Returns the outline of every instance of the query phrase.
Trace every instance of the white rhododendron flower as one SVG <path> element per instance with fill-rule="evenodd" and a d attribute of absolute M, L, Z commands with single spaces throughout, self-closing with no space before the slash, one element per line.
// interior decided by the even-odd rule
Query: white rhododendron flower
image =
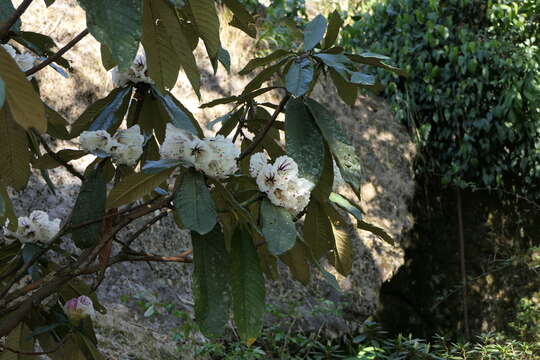
<path fill-rule="evenodd" d="M 258 152 L 260 153 L 253 154 L 250 159 L 250 165 L 249 172 L 250 170 L 250 175 L 255 178 L 257 177 L 260 171 L 268 162 L 267 158 L 268 158 L 267 154 L 262 152 Z"/>
<path fill-rule="evenodd" d="M 9 219 L 4 228 L 4 233 L 6 238 L 6 242 L 8 245 L 12 243 L 16 240 L 20 241 L 23 244 L 40 242 L 45 244 L 49 244 L 53 238 L 57 235 L 60 229 L 60 219 L 51 220 L 46 212 L 40 210 L 36 210 L 31 213 L 29 217 L 18 217 L 18 229 L 14 232 L 10 231 L 7 227 L 9 224 Z"/>
<path fill-rule="evenodd" d="M 103 153 L 112 157 L 118 164 L 122 164 L 130 166 L 134 165 L 143 153 L 144 137 L 140 132 L 140 125 L 135 125 L 130 128 L 118 131 L 116 135 L 112 137 L 106 130 L 90 131 L 84 131 L 80 136 L 80 143 L 82 148 L 90 152 L 96 152 Z"/>
<path fill-rule="evenodd" d="M 30 53 L 26 53 L 18 54 L 15 49 L 11 45 L 7 44 L 2 44 L 2 46 L 16 62 L 19 68 L 23 73 L 30 69 L 35 65 L 36 61 L 36 57 Z M 32 79 L 34 75 L 30 75 L 27 79 Z"/>
<path fill-rule="evenodd" d="M 256 153 L 251 156 L 250 163 L 250 175 L 256 178 L 257 185 L 262 192 L 266 193 L 270 201 L 275 205 L 287 208 L 292 214 L 297 214 L 303 210 L 309 202 L 311 190 L 315 187 L 311 181 L 298 176 L 298 167 L 295 161 L 291 158 L 287 156 L 278 157 L 273 164 L 268 163 L 266 153 Z"/>
<path fill-rule="evenodd" d="M 147 76 L 147 69 L 146 58 L 144 52 L 137 55 L 132 65 L 128 70 L 124 72 L 120 72 L 117 66 L 110 70 L 111 76 L 112 81 L 115 87 L 120 87 L 125 86 L 128 82 L 139 83 L 143 83 L 154 84 L 153 80 Z"/>
<path fill-rule="evenodd" d="M 214 178 L 223 179 L 233 174 L 238 170 L 236 158 L 240 155 L 240 149 L 230 140 L 221 135 L 209 138 L 201 139 L 171 124 L 167 124 L 165 140 L 160 148 L 160 153 L 162 158 L 185 161 L 197 169 Z"/>
<path fill-rule="evenodd" d="M 88 151 L 92 152 L 101 149 L 105 148 L 111 139 L 110 135 L 107 131 L 103 130 L 96 131 L 85 131 L 81 133 L 80 137 L 80 141 L 81 147 Z"/>
<path fill-rule="evenodd" d="M 66 302 L 63 308 L 64 311 L 70 320 L 77 321 L 81 320 L 88 317 L 93 318 L 95 317 L 95 312 L 92 301 L 89 297 L 82 295 L 79 297 L 73 298 Z"/>
<path fill-rule="evenodd" d="M 187 157 L 187 145 L 193 138 L 193 136 L 187 132 L 181 129 L 176 127 L 170 123 L 167 123 L 166 128 L 166 135 L 163 143 L 160 148 L 160 157 L 167 159 L 180 159 L 185 160 Z"/>

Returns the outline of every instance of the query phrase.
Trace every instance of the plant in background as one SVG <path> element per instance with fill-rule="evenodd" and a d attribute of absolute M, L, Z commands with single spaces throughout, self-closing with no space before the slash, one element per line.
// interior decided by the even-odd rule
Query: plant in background
<path fill-rule="evenodd" d="M 480 1 L 476 0 L 451 0 L 443 2 L 436 0 L 392 0 L 375 4 L 372 11 L 345 29 L 344 47 L 372 50 L 389 56 L 410 75 L 406 80 L 380 73 L 396 117 L 410 127 L 417 137 L 417 141 L 421 148 L 419 171 L 425 174 L 435 174 L 446 184 L 506 190 L 536 199 L 540 194 L 537 180 L 540 175 L 540 54 L 538 50 L 538 2 L 534 0 L 517 1 L 513 0 Z"/>
<path fill-rule="evenodd" d="M 359 89 L 380 89 L 374 77 L 361 71 L 366 64 L 392 70 L 375 54 L 351 54 L 335 46 L 342 22 L 338 13 L 313 18 L 303 29 L 302 44 L 248 62 L 242 73 L 261 70 L 240 94 L 206 103 L 201 108 L 234 102 L 233 109 L 211 123 L 221 126 L 215 137 L 205 138 L 198 121 L 170 92 L 182 67 L 197 95 L 202 82 L 193 51 L 201 39 L 216 72 L 220 63 L 229 70 L 230 55 L 220 44 L 218 14 L 213 0 L 161 0 L 77 1 L 86 13 L 88 27 L 57 52 L 54 40 L 44 35 L 21 31 L 20 17 L 33 1 L 24 0 L 16 10 L 9 0 L 0 2 L 0 41 L 17 44 L 40 57 L 41 62 L 24 72 L 20 70 L 19 53 L 0 48 L 0 221 L 8 223 L 0 244 L 0 335 L 8 338 L 0 347 L 7 357 L 46 354 L 53 359 L 101 359 L 90 317 L 76 315 L 105 311 L 95 294 L 109 267 L 121 262 L 164 262 L 193 263 L 193 289 L 195 319 L 200 330 L 207 336 L 220 336 L 229 321 L 231 311 L 241 342 L 252 344 L 260 334 L 265 310 L 265 274 L 273 278 L 278 258 L 289 266 L 294 278 L 307 283 L 313 268 L 338 289 L 337 280 L 320 265 L 319 260 L 325 256 L 341 275 L 350 273 L 353 259 L 351 240 L 343 228 L 345 223 L 339 208 L 356 217 L 357 225 L 391 242 L 383 231 L 363 221 L 359 206 L 333 191 L 334 168 L 358 195 L 360 191 L 360 161 L 347 137 L 328 110 L 308 96 L 322 73 L 328 73 L 348 103 L 353 103 Z M 63 74 L 72 67 L 61 55 L 90 33 L 101 43 L 102 66 L 111 71 L 115 87 L 107 96 L 90 105 L 71 126 L 56 111 L 42 101 L 34 74 L 50 64 Z M 24 191 L 34 168 L 55 191 L 47 170 L 62 167 L 82 183 L 71 213 L 60 223 L 40 213 L 20 222 L 12 208 L 8 188 Z M 132 246 L 142 233 L 171 213 L 180 229 L 190 230 L 192 247 L 174 256 L 136 251 Z M 254 36 L 254 18 L 235 0 L 222 0 L 234 15 L 231 24 Z M 257 169 L 265 175 L 262 184 L 250 175 L 250 157 L 256 152 L 269 155 L 271 164 Z M 61 148 L 54 152 L 49 143 L 55 139 L 69 140 L 79 138 L 81 149 Z M 81 174 L 69 162 L 91 153 L 96 158 Z M 272 90 L 283 94 L 279 104 L 257 103 L 257 97 Z M 137 219 L 144 219 L 143 226 L 128 238 L 124 228 Z M 282 86 L 262 87 L 273 75 L 281 79 Z M 70 240 L 79 250 L 72 252 L 65 249 Z M 43 350 L 40 354 L 33 351 L 37 341 Z M 148 307 L 145 311 L 149 317 L 156 307 Z M 284 112 L 284 122 L 276 120 Z M 303 229 L 296 225 L 303 218 Z M 286 146 L 280 143 L 283 132 Z"/>

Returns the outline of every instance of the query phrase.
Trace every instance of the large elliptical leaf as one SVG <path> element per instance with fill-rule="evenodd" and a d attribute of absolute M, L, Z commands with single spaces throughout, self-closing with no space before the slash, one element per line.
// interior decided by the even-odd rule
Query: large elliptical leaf
<path fill-rule="evenodd" d="M 352 188 L 359 198 L 360 197 L 361 175 L 361 169 L 360 160 L 356 154 L 354 147 L 350 144 L 341 127 L 336 121 L 326 108 L 311 98 L 306 98 L 305 102 L 314 118 L 336 161 L 344 179 Z"/>
<path fill-rule="evenodd" d="M 308 51 L 311 50 L 322 40 L 326 30 L 327 25 L 327 21 L 325 17 L 321 15 L 318 15 L 307 24 L 306 25 L 304 31 L 304 51 Z"/>
<path fill-rule="evenodd" d="M 0 1 L 0 26 L 4 24 L 11 16 L 15 11 L 15 7 L 13 6 L 13 2 L 10 0 L 4 0 Z M 15 23 L 11 29 L 11 30 L 15 31 L 19 31 L 21 26 L 21 22 L 20 17 Z"/>
<path fill-rule="evenodd" d="M 31 155 L 28 147 L 28 143 L 26 134 L 22 127 L 14 121 L 10 110 L 10 106 L 6 104 L 0 111 L 0 169 L 3 169 L 0 173 L 0 182 L 13 187 L 18 190 L 24 190 L 30 175 L 30 170 L 29 166 Z"/>
<path fill-rule="evenodd" d="M 173 11 L 167 4 L 160 0 L 144 1 L 144 30 L 142 40 L 146 55 L 149 77 L 155 81 L 156 85 L 161 91 L 173 88 L 177 79 L 180 67 L 177 54 L 171 42 L 173 35 L 161 19 L 162 14 L 166 12 L 170 13 Z"/>
<path fill-rule="evenodd" d="M 294 159 L 298 165 L 300 175 L 308 179 L 315 184 L 319 178 L 323 167 L 324 153 L 324 145 L 322 136 L 309 111 L 303 102 L 293 98 L 288 101 L 286 108 L 285 121 L 285 134 L 287 154 Z"/>
<path fill-rule="evenodd" d="M 328 255 L 330 263 L 335 267 L 338 272 L 344 276 L 347 276 L 352 271 L 353 255 L 352 246 L 348 232 L 344 229 L 346 224 L 341 215 L 331 206 L 328 205 L 324 208 L 331 221 L 331 224 L 334 248 L 332 253 Z"/>
<path fill-rule="evenodd" d="M 293 247 L 296 240 L 296 228 L 291 215 L 286 208 L 273 205 L 268 199 L 263 199 L 261 206 L 261 213 L 262 233 L 266 241 L 269 251 L 274 255 L 280 255 Z"/>
<path fill-rule="evenodd" d="M 44 106 L 39 96 L 36 92 L 31 84 L 20 70 L 17 64 L 4 48 L 0 48 L 0 74 L 5 83 L 6 91 L 6 99 L 11 111 L 14 120 L 25 129 L 33 128 L 40 133 L 44 133 L 47 128 L 47 124 Z"/>
<path fill-rule="evenodd" d="M 310 88 L 314 75 L 314 67 L 312 62 L 307 57 L 303 57 L 294 60 L 288 70 L 285 79 L 285 84 L 287 89 L 293 96 L 298 97 L 305 95 Z"/>
<path fill-rule="evenodd" d="M 118 127 L 123 119 L 128 106 L 133 87 L 132 86 L 128 86 L 119 91 L 109 104 L 105 106 L 88 127 L 88 131 L 107 130 L 114 129 Z"/>
<path fill-rule="evenodd" d="M 175 168 L 171 168 L 160 172 L 150 174 L 138 173 L 123 178 L 111 191 L 107 200 L 107 208 L 113 208 L 128 204 L 129 203 L 139 199 L 146 195 L 150 194 L 151 192 L 165 181 Z"/>
<path fill-rule="evenodd" d="M 333 247 L 334 241 L 331 223 L 324 210 L 324 205 L 316 199 L 312 198 L 306 210 L 306 217 L 304 222 L 303 233 L 304 239 L 309 246 L 314 257 L 318 259 L 327 254 Z"/>
<path fill-rule="evenodd" d="M 106 209 L 107 189 L 107 184 L 104 176 L 102 172 L 102 168 L 98 165 L 97 169 L 88 172 L 81 186 L 80 191 L 73 209 L 71 221 L 73 225 L 81 224 L 86 222 L 104 217 Z M 82 227 L 76 228 L 72 233 L 72 239 L 79 248 L 88 248 L 94 246 L 100 239 L 102 228 L 102 221 L 96 221 L 95 223 Z"/>
<path fill-rule="evenodd" d="M 203 235 L 209 233 L 213 229 L 217 222 L 217 213 L 214 202 L 205 181 L 204 175 L 191 169 L 182 175 L 178 188 L 175 195 L 175 209 L 182 223 L 186 228 Z"/>
<path fill-rule="evenodd" d="M 343 24 L 343 20 L 340 15 L 338 10 L 336 9 L 329 15 L 328 22 L 328 26 L 326 34 L 324 40 L 324 48 L 326 49 L 332 47 L 336 41 L 339 34 L 340 29 Z"/>
<path fill-rule="evenodd" d="M 221 49 L 220 34 L 220 29 L 219 18 L 216 11 L 215 2 L 212 0 L 190 0 L 189 3 L 195 22 L 198 31 L 206 46 L 210 58 L 215 59 L 217 58 L 220 47 Z"/>
<path fill-rule="evenodd" d="M 26 353 L 34 351 L 34 344 L 35 340 L 31 335 L 31 331 L 28 326 L 24 322 L 20 322 L 9 334 L 4 345 L 12 349 L 15 349 L 21 352 L 26 352 Z M 0 360 L 29 360 L 30 357 L 26 355 L 14 353 L 6 350 L 0 353 Z"/>
<path fill-rule="evenodd" d="M 290 54 L 290 51 L 282 49 L 278 49 L 264 57 L 259 58 L 255 58 L 249 61 L 245 66 L 239 73 L 241 75 L 245 75 L 249 73 L 258 67 L 266 65 L 287 55 Z"/>
<path fill-rule="evenodd" d="M 229 319 L 230 302 L 231 298 L 230 293 L 229 277 L 230 269 L 230 260 L 225 245 L 223 234 L 218 224 L 209 234 L 201 235 L 192 231 L 193 264 L 192 287 L 193 291 L 194 303 L 195 319 L 202 333 L 208 336 L 219 336 L 223 331 Z"/>
<path fill-rule="evenodd" d="M 231 281 L 233 304 L 233 313 L 235 322 L 241 339 L 248 344 L 252 343 L 259 335 L 263 324 L 263 317 L 265 310 L 265 284 L 257 251 L 248 232 L 239 226 L 234 233 L 231 245 Z"/>
<path fill-rule="evenodd" d="M 88 28 L 91 34 L 101 43 L 105 44 L 111 51 L 113 57 L 118 64 L 120 71 L 126 71 L 131 65 L 137 53 L 139 43 L 142 33 L 142 17 L 143 11 L 142 0 L 77 0 L 86 13 L 86 19 Z"/>
<path fill-rule="evenodd" d="M 176 53 L 177 57 L 193 88 L 199 98 L 201 97 L 200 92 L 201 79 L 200 78 L 200 73 L 197 67 L 195 56 L 193 55 L 189 41 L 185 34 L 185 29 L 180 23 L 174 10 L 168 6 L 166 0 L 155 0 L 156 3 L 162 2 L 158 7 L 160 18 L 164 23 L 167 32 L 170 37 L 170 41 Z"/>
<path fill-rule="evenodd" d="M 114 101 L 116 99 L 124 98 L 126 94 L 126 90 L 130 88 L 116 88 L 111 91 L 106 97 L 98 100 L 85 109 L 85 110 L 76 121 L 72 124 L 70 133 L 72 137 L 76 137 L 89 128 L 93 122 L 101 113 L 104 109 L 109 107 Z M 119 122 L 123 117 L 124 113 L 120 119 L 120 113 L 115 121 Z"/>
<path fill-rule="evenodd" d="M 257 31 L 255 26 L 256 22 L 252 15 L 246 10 L 244 6 L 240 1 L 236 0 L 223 0 L 223 3 L 231 10 L 234 15 L 232 20 L 229 25 L 236 27 L 251 37 L 256 38 Z"/>
<path fill-rule="evenodd" d="M 169 93 L 162 94 L 154 88 L 153 92 L 159 101 L 162 108 L 170 118 L 170 122 L 175 126 L 182 129 L 190 132 L 195 135 L 200 137 L 204 137 L 202 130 L 193 116 L 188 110 L 184 107 Z"/>

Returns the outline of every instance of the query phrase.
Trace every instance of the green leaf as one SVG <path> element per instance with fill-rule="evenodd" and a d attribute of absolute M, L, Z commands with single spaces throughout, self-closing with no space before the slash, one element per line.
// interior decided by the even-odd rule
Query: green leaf
<path fill-rule="evenodd" d="M 189 40 L 186 36 L 185 32 L 185 28 L 182 27 L 176 14 L 165 2 L 165 0 L 157 0 L 163 3 L 158 8 L 160 17 L 163 22 L 168 34 L 170 35 L 170 40 L 179 61 L 194 90 L 200 99 L 200 88 L 201 82 L 200 73 L 197 67 L 195 56 L 193 55 Z"/>
<path fill-rule="evenodd" d="M 213 0 L 190 0 L 189 4 L 192 11 L 197 29 L 206 46 L 210 58 L 217 58 L 219 50 L 221 47 L 219 27 L 220 29 L 219 18 L 216 9 L 215 4 Z"/>
<path fill-rule="evenodd" d="M 294 159 L 298 165 L 300 175 L 316 183 L 322 171 L 324 156 L 324 145 L 322 136 L 310 113 L 303 102 L 297 99 L 290 99 L 287 104 L 286 108 L 285 125 L 285 134 L 287 154 Z"/>
<path fill-rule="evenodd" d="M 389 65 L 384 61 L 390 61 L 390 58 L 386 56 L 374 53 L 369 52 L 365 52 L 361 54 L 345 54 L 348 58 L 355 62 L 368 65 L 379 67 L 384 69 L 395 73 L 402 76 L 408 76 L 407 72 L 403 70 L 393 66 Z"/>
<path fill-rule="evenodd" d="M 6 104 L 0 111 L 0 169 L 3 169 L 0 173 L 0 182 L 13 187 L 18 190 L 24 190 L 30 175 L 30 169 L 29 165 L 31 156 L 30 152 L 28 148 L 28 143 L 26 134 L 22 127 L 14 121 L 10 110 L 10 106 Z"/>
<path fill-rule="evenodd" d="M 11 349 L 15 349 L 21 352 L 34 352 L 34 338 L 30 337 L 31 332 L 27 325 L 23 322 L 20 322 L 9 334 L 6 341 L 5 345 Z M 19 354 L 8 351 L 3 351 L 0 355 L 0 360 L 30 360 L 35 358 L 31 356 Z"/>
<path fill-rule="evenodd" d="M 56 52 L 57 46 L 53 39 L 48 36 L 34 32 L 22 31 L 17 33 L 14 39 L 16 41 L 40 56 L 47 57 L 54 55 Z M 54 61 L 61 66 L 71 70 L 71 67 L 68 61 L 65 58 L 61 57 Z"/>
<path fill-rule="evenodd" d="M 107 130 L 111 130 L 117 128 L 120 124 L 124 117 L 129 103 L 133 87 L 129 86 L 121 90 L 117 96 L 113 98 L 111 103 L 105 106 L 88 127 L 88 131 Z"/>
<path fill-rule="evenodd" d="M 356 100 L 358 96 L 358 89 L 356 85 L 351 84 L 345 79 L 337 71 L 330 67 L 330 75 L 340 97 L 347 105 L 352 106 L 354 105 Z"/>
<path fill-rule="evenodd" d="M 252 59 L 246 65 L 239 73 L 241 75 L 245 75 L 249 73 L 258 67 L 266 65 L 274 61 L 278 60 L 287 55 L 291 54 L 291 52 L 287 50 L 281 49 L 277 49 L 265 57 Z"/>
<path fill-rule="evenodd" d="M 326 206 L 325 210 L 331 221 L 331 225 L 334 245 L 333 253 L 328 256 L 331 264 L 335 267 L 338 272 L 344 276 L 347 276 L 352 271 L 353 253 L 351 241 L 349 235 L 346 230 L 346 223 L 338 212 L 332 206 Z"/>
<path fill-rule="evenodd" d="M 375 77 L 371 75 L 359 72 L 352 72 L 350 82 L 354 84 L 372 86 L 376 84 Z"/>
<path fill-rule="evenodd" d="M 165 89 L 172 89 L 176 82 L 180 68 L 180 64 L 175 50 L 171 41 L 173 33 L 169 34 L 164 22 L 161 19 L 161 14 L 168 13 L 172 11 L 164 1 L 158 0 L 144 2 L 144 30 L 142 40 L 146 55 L 149 77 L 155 81 L 157 87 L 162 91 Z"/>
<path fill-rule="evenodd" d="M 233 20 L 229 24 L 232 26 L 236 27 L 244 32 L 249 36 L 256 38 L 257 33 L 255 25 L 255 20 L 251 14 L 246 10 L 244 6 L 240 1 L 236 0 L 223 0 L 223 3 L 231 10 L 234 15 Z"/>
<path fill-rule="evenodd" d="M 336 41 L 339 34 L 340 29 L 343 24 L 343 20 L 340 15 L 338 10 L 334 10 L 329 16 L 328 21 L 328 27 L 324 41 L 324 48 L 327 49 L 334 45 Z"/>
<path fill-rule="evenodd" d="M 357 226 L 361 229 L 370 232 L 391 245 L 395 245 L 395 243 L 393 239 L 386 231 L 381 228 L 374 225 L 368 223 L 362 220 L 359 220 Z"/>
<path fill-rule="evenodd" d="M 100 50 L 101 56 L 101 60 L 103 65 L 106 70 L 109 70 L 117 66 L 117 62 L 114 59 L 112 55 L 111 51 L 106 45 L 102 44 L 101 43 Z"/>
<path fill-rule="evenodd" d="M 261 270 L 259 258 L 249 233 L 238 226 L 232 238 L 231 253 L 231 281 L 234 319 L 241 340 L 247 343 L 254 341 L 260 334 L 263 323 L 263 318 L 265 310 L 265 284 L 263 275 Z"/>
<path fill-rule="evenodd" d="M 341 74 L 343 74 L 349 71 L 348 66 L 353 65 L 349 58 L 342 54 L 335 54 L 319 53 L 314 55 L 317 58 L 324 62 L 323 63 L 332 68 L 333 68 Z"/>
<path fill-rule="evenodd" d="M 230 265 L 229 255 L 226 250 L 223 235 L 218 225 L 211 232 L 205 235 L 201 235 L 192 231 L 193 262 L 192 288 L 193 290 L 195 319 L 202 333 L 208 336 L 218 336 L 222 334 L 229 319 L 230 301 L 231 298 L 229 281 Z"/>
<path fill-rule="evenodd" d="M 285 84 L 287 89 L 293 96 L 298 97 L 303 96 L 310 89 L 310 85 L 313 79 L 314 75 L 314 67 L 312 62 L 307 58 L 299 58 L 294 60 L 288 70 L 285 79 Z"/>
<path fill-rule="evenodd" d="M 329 197 L 329 200 L 334 203 L 338 206 L 352 215 L 359 221 L 363 221 L 363 217 L 361 209 L 356 205 L 343 196 L 339 194 L 335 193 L 331 193 Z"/>
<path fill-rule="evenodd" d="M 58 162 L 48 153 L 33 161 L 33 167 L 40 169 L 51 169 L 62 165 Z M 88 154 L 85 150 L 66 149 L 62 149 L 56 153 L 56 156 L 67 162 L 77 159 Z"/>
<path fill-rule="evenodd" d="M 304 239 L 309 246 L 314 257 L 318 259 L 327 254 L 333 247 L 334 241 L 331 224 L 325 212 L 322 204 L 317 199 L 311 199 L 306 210 L 306 215 L 303 230 Z"/>
<path fill-rule="evenodd" d="M 2 224 L 6 224 L 5 218 L 9 219 L 9 223 L 8 228 L 11 231 L 16 231 L 18 226 L 18 219 L 14 211 L 13 206 L 5 187 L 0 185 L 0 197 L 2 201 L 4 209 L 4 213 L 1 218 Z"/>
<path fill-rule="evenodd" d="M 111 191 L 107 200 L 107 208 L 112 208 L 119 207 L 137 200 L 151 193 L 157 187 L 163 183 L 168 177 L 172 173 L 173 169 L 172 169 L 152 174 L 136 173 L 122 179 Z"/>
<path fill-rule="evenodd" d="M 315 187 L 312 191 L 312 196 L 318 200 L 322 203 L 326 203 L 332 191 L 334 182 L 334 163 L 332 155 L 327 145 L 325 143 L 324 158 L 323 165 L 321 175 Z"/>
<path fill-rule="evenodd" d="M 72 125 L 71 130 L 71 137 L 76 137 L 80 135 L 83 131 L 87 130 L 93 122 L 96 117 L 100 115 L 104 108 L 108 107 L 117 99 L 124 99 L 127 94 L 128 89 L 131 89 L 131 86 L 126 88 L 118 88 L 114 89 L 104 98 L 98 100 L 89 106 Z M 119 115 L 115 122 L 119 122 L 123 117 L 123 113 L 121 119 Z M 109 116 L 111 113 L 109 111 Z"/>
<path fill-rule="evenodd" d="M 142 0 L 117 0 L 113 1 L 103 0 L 77 0 L 86 13 L 86 20 L 89 31 L 99 42 L 104 44 L 111 50 L 112 56 L 119 65 L 119 71 L 126 71 L 131 65 L 137 53 L 138 47 L 142 32 L 142 17 L 143 13 Z"/>
<path fill-rule="evenodd" d="M 11 0 L 3 0 L 1 1 L 0 2 L 0 26 L 4 25 L 5 22 L 12 16 L 15 11 L 15 9 Z M 20 17 L 15 23 L 11 29 L 11 30 L 15 31 L 19 31 L 21 26 L 21 22 Z"/>
<path fill-rule="evenodd" d="M 308 285 L 309 283 L 311 272 L 309 259 L 308 255 L 310 251 L 306 247 L 301 241 L 297 240 L 293 248 L 284 253 L 285 254 L 280 255 L 280 259 L 288 266 L 294 279 L 300 282 L 304 285 Z"/>
<path fill-rule="evenodd" d="M 40 133 L 45 133 L 47 126 L 44 107 L 39 96 L 35 91 L 32 85 L 20 70 L 17 64 L 3 47 L 0 51 L 0 73 L 5 84 L 7 104 L 8 102 L 14 120 L 25 129 L 33 128 Z"/>
<path fill-rule="evenodd" d="M 240 98 L 236 96 L 229 96 L 231 97 L 219 98 L 217 99 L 207 103 L 202 104 L 200 107 L 201 108 L 206 108 L 213 107 L 219 105 L 226 104 L 237 101 Z"/>
<path fill-rule="evenodd" d="M 354 148 L 347 139 L 342 129 L 326 108 L 312 99 L 306 97 L 305 101 L 332 153 L 336 161 L 344 179 L 352 188 L 355 193 L 360 197 L 361 175 L 361 167 L 360 160 L 357 155 Z"/>
<path fill-rule="evenodd" d="M 145 162 L 143 168 L 142 166 L 142 171 L 147 174 L 151 174 L 164 171 L 169 169 L 174 168 L 182 164 L 182 161 L 170 159 L 160 159 L 162 160 L 151 161 L 147 161 Z"/>
<path fill-rule="evenodd" d="M 256 76 L 246 85 L 242 94 L 244 95 L 253 91 L 261 87 L 262 84 L 270 79 L 272 75 L 279 71 L 283 64 L 288 60 L 288 56 L 287 58 L 282 59 L 277 63 L 268 67 L 263 70 Z"/>
<path fill-rule="evenodd" d="M 1 77 L 0 78 L 0 109 L 4 106 L 6 95 L 5 83 Z"/>
<path fill-rule="evenodd" d="M 294 246 L 296 239 L 296 228 L 291 215 L 286 208 L 275 206 L 267 199 L 263 199 L 261 206 L 261 214 L 262 232 L 267 243 L 268 249 L 272 254 L 277 255 L 281 254 L 292 248 Z"/>
<path fill-rule="evenodd" d="M 304 51 L 308 51 L 311 50 L 322 40 L 326 30 L 327 25 L 327 21 L 325 17 L 321 15 L 318 15 L 307 24 L 306 25 L 304 31 Z"/>
<path fill-rule="evenodd" d="M 72 226 L 101 218 L 105 216 L 105 212 L 107 196 L 107 184 L 100 166 L 97 169 L 87 174 L 82 184 L 75 204 L 73 210 L 71 220 Z M 79 248 L 83 249 L 92 247 L 99 241 L 102 229 L 102 220 L 95 223 L 75 229 L 72 233 L 72 239 Z"/>
<path fill-rule="evenodd" d="M 60 114 L 53 109 L 48 106 L 45 106 L 45 111 L 48 125 L 47 126 L 47 133 L 51 136 L 57 139 L 66 140 L 71 139 L 71 135 L 66 128 L 69 124 Z"/>
<path fill-rule="evenodd" d="M 221 47 L 218 53 L 218 59 L 220 63 L 221 63 L 228 73 L 230 73 L 231 69 L 231 59 L 230 54 L 226 49 L 222 48 Z"/>
<path fill-rule="evenodd" d="M 201 128 L 199 127 L 197 122 L 191 113 L 176 100 L 170 93 L 166 93 L 163 95 L 157 91 L 153 91 L 160 102 L 163 109 L 168 115 L 172 124 L 177 127 L 190 132 L 195 135 L 200 137 L 204 137 L 204 135 Z"/>
<path fill-rule="evenodd" d="M 217 222 L 217 213 L 214 202 L 210 194 L 210 191 L 207 186 L 203 174 L 190 169 L 181 178 L 180 183 L 175 195 L 175 208 L 182 223 L 185 227 L 202 235 L 206 234 L 212 230 Z"/>

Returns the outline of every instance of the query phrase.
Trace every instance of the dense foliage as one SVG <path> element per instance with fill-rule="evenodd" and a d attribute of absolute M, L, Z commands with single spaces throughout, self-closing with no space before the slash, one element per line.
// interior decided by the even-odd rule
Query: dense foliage
<path fill-rule="evenodd" d="M 370 12 L 359 18 L 343 32 L 344 46 L 376 51 L 389 56 L 408 72 L 408 79 L 400 79 L 384 74 L 384 83 L 391 84 L 385 89 L 397 118 L 409 126 L 421 147 L 419 169 L 425 174 L 434 174 L 441 177 L 443 182 L 464 186 L 496 188 L 536 197 L 540 195 L 537 179 L 540 174 L 540 55 L 538 51 L 539 6 L 536 0 L 515 1 L 509 0 L 482 1 L 474 0 L 391 0 L 375 3 Z"/>
<path fill-rule="evenodd" d="M 234 105 L 231 111 L 210 123 L 210 127 L 221 125 L 215 136 L 206 137 L 194 116 L 170 93 L 182 68 L 196 93 L 200 93 L 201 77 L 193 51 L 201 40 L 216 72 L 220 63 L 229 70 L 231 55 L 221 46 L 219 18 L 214 0 L 156 0 L 78 0 L 87 17 L 87 28 L 60 50 L 49 36 L 21 31 L 20 17 L 33 0 L 24 0 L 16 10 L 10 1 L 0 2 L 0 128 L 0 221 L 6 222 L 0 242 L 0 336 L 7 336 L 7 342 L 0 345 L 3 356 L 21 358 L 33 353 L 36 341 L 52 359 L 101 359 L 92 323 L 95 311 L 104 312 L 95 294 L 109 267 L 121 262 L 151 261 L 193 263 L 194 316 L 201 331 L 208 336 L 220 335 L 232 316 L 242 342 L 253 344 L 261 330 L 265 309 L 265 277 L 275 278 L 278 259 L 288 265 L 294 278 L 306 284 L 313 269 L 339 290 L 336 279 L 319 264 L 324 257 L 343 275 L 350 273 L 354 256 L 342 212 L 351 213 L 358 225 L 391 243 L 392 239 L 382 230 L 363 221 L 360 207 L 335 191 L 334 182 L 339 174 L 357 195 L 360 191 L 360 160 L 344 131 L 326 108 L 308 96 L 322 73 L 330 73 L 341 94 L 351 104 L 360 89 L 380 88 L 374 77 L 361 71 L 365 64 L 396 71 L 383 63 L 384 58 L 376 54 L 352 54 L 335 45 L 342 23 L 339 13 L 315 17 L 294 35 L 301 40 L 265 57 L 250 60 L 241 73 L 259 71 L 240 94 L 202 104 L 202 108 L 229 103 Z M 110 71 L 114 88 L 107 96 L 90 105 L 72 125 L 42 100 L 36 73 L 49 64 L 65 76 L 72 66 L 61 56 L 89 33 L 100 42 L 103 66 Z M 54 194 L 55 185 L 48 176 L 48 170 L 61 167 L 82 183 L 71 213 L 66 219 L 50 219 L 45 210 L 17 216 L 11 203 L 12 189 L 24 192 L 31 176 L 41 176 Z M 173 256 L 136 251 L 131 247 L 144 231 L 171 214 L 179 229 L 190 230 L 193 247 Z M 222 0 L 234 15 L 230 24 L 255 37 L 254 17 L 236 0 Z M 257 103 L 257 96 L 275 90 L 283 96 L 279 104 Z M 69 162 L 91 154 L 95 159 L 81 174 Z M 51 148 L 53 139 L 78 140 L 80 148 Z M 145 223 L 133 234 L 126 233 L 126 227 L 139 218 Z M 283 86 L 262 86 L 276 76 Z M 77 251 L 64 246 L 72 241 Z M 282 112 L 285 121 L 276 121 Z"/>

